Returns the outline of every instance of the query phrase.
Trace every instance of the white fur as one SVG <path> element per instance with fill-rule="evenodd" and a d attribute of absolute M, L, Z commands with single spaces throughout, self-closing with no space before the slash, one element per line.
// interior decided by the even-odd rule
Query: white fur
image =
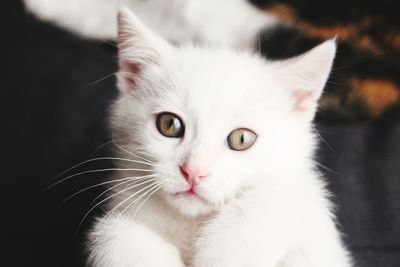
<path fill-rule="evenodd" d="M 122 147 L 116 151 L 122 157 L 128 156 L 123 150 L 131 151 L 131 158 L 139 161 L 148 160 L 150 165 L 117 162 L 122 167 L 148 168 L 155 176 L 154 180 L 142 180 L 142 185 L 130 190 L 124 190 L 125 186 L 115 189 L 108 207 L 117 211 L 99 220 L 89 235 L 89 261 L 94 266 L 106 267 L 142 266 L 244 267 L 351 267 L 349 255 L 342 244 L 324 182 L 314 168 L 312 159 L 316 141 L 310 129 L 317 103 L 329 73 L 335 53 L 335 41 L 328 41 L 299 57 L 285 61 L 271 62 L 251 53 L 218 48 L 209 48 L 190 46 L 173 47 L 151 32 L 132 14 L 124 8 L 119 17 L 120 70 L 118 77 L 120 96 L 113 109 L 111 123 L 115 140 Z M 190 186 L 182 176 L 178 167 L 188 158 L 200 166 L 207 166 L 212 173 L 197 186 L 199 198 L 174 194 L 187 190 Z M 186 128 L 183 139 L 167 138 L 158 132 L 155 125 L 155 114 L 167 111 L 181 116 Z M 230 150 L 225 139 L 231 131 L 241 127 L 249 128 L 258 135 L 256 142 L 250 149 L 241 152 Z M 154 185 L 159 185 L 160 189 L 150 196 L 141 208 L 130 204 Z M 128 171 L 115 176 L 141 176 L 141 172 Z M 128 74 L 133 65 L 138 74 Z"/>
<path fill-rule="evenodd" d="M 276 19 L 258 10 L 245 0 L 127 0 L 123 1 L 111 0 L 24 0 L 27 9 L 44 20 L 54 22 L 59 25 L 89 38 L 115 38 L 116 28 L 116 16 L 119 3 L 123 2 L 135 12 L 147 25 L 166 39 L 174 43 L 191 42 L 224 45 L 235 47 L 245 47 L 254 46 L 257 35 L 263 27 L 268 27 L 276 23 Z"/>

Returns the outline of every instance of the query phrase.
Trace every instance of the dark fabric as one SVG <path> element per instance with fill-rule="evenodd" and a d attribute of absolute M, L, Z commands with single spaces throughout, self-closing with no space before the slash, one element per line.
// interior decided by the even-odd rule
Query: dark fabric
<path fill-rule="evenodd" d="M 325 141 L 321 141 L 318 156 L 318 161 L 329 169 L 320 168 L 327 178 L 334 195 L 333 201 L 337 204 L 337 213 L 345 235 L 345 240 L 354 254 L 356 261 L 360 267 L 374 267 L 378 266 L 393 267 L 400 265 L 400 230 L 398 226 L 400 219 L 400 151 L 400 115 L 397 111 L 383 119 L 376 121 L 368 121 L 356 123 L 333 123 L 324 121 L 318 122 L 318 128 L 322 137 Z"/>
<path fill-rule="evenodd" d="M 82 193 L 64 204 L 58 205 L 69 196 L 81 189 L 101 181 L 108 173 L 75 177 L 42 192 L 52 182 L 60 172 L 84 160 L 102 155 L 110 156 L 109 135 L 106 125 L 108 107 L 117 94 L 113 77 L 94 82 L 116 71 L 115 47 L 106 43 L 84 40 L 33 18 L 25 12 L 20 1 L 11 0 L 0 2 L 0 16 L 3 21 L 0 25 L 2 40 L 0 44 L 2 53 L 1 62 L 1 143 L 0 194 L 0 229 L 1 261 L 3 266 L 83 266 L 83 249 L 82 235 L 92 221 L 95 212 L 90 214 L 81 227 L 78 235 L 74 237 L 81 220 L 90 207 L 91 201 L 103 190 L 99 188 Z M 320 169 L 326 174 L 331 189 L 335 194 L 334 199 L 347 244 L 353 252 L 360 267 L 400 267 L 400 231 L 398 225 L 400 221 L 400 116 L 398 111 L 392 110 L 379 119 L 347 122 L 320 117 L 317 126 L 323 139 L 317 160 L 326 167 Z M 79 168 L 75 172 L 112 166 L 106 160 Z M 264 41 L 261 46 L 266 53 L 272 53 L 276 48 Z"/>
<path fill-rule="evenodd" d="M 115 47 L 102 43 L 87 41 L 36 20 L 26 13 L 20 1 L 11 0 L 0 2 L 1 32 L 1 95 L 0 99 L 1 137 L 0 206 L 1 214 L 0 226 L 1 266 L 79 266 L 82 250 L 80 236 L 74 237 L 80 221 L 100 189 L 86 192 L 60 206 L 62 201 L 80 189 L 99 182 L 103 175 L 86 175 L 74 178 L 49 190 L 42 192 L 60 172 L 80 162 L 96 155 L 95 151 L 110 139 L 105 125 L 107 108 L 116 95 L 115 82 L 113 76 L 98 83 L 91 83 L 116 71 Z M 102 163 L 87 166 L 87 170 L 106 166 Z M 92 218 L 90 215 L 81 229 L 86 229 Z M 109 154 L 106 149 L 99 149 L 97 154 Z"/>

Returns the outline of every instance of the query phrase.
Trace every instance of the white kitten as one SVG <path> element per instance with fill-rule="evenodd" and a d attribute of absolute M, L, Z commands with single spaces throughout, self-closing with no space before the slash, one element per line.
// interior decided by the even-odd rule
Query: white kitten
<path fill-rule="evenodd" d="M 151 32 L 130 12 L 124 9 L 119 14 L 119 28 L 118 35 L 120 71 L 118 75 L 119 99 L 115 104 L 111 120 L 114 138 L 122 150 L 129 151 L 135 162 L 126 162 L 120 167 L 138 169 L 119 174 L 130 178 L 114 190 L 109 203 L 110 213 L 97 221 L 89 236 L 90 265 L 103 267 L 148 266 L 241 267 L 245 266 L 280 267 L 351 267 L 350 258 L 340 239 L 324 183 L 314 168 L 312 158 L 316 142 L 311 130 L 311 124 L 321 93 L 330 71 L 335 52 L 335 41 L 327 41 L 305 54 L 285 61 L 270 62 L 254 54 L 225 49 L 188 46 L 173 47 Z"/>
<path fill-rule="evenodd" d="M 259 10 L 245 0 L 125 0 L 121 1 L 117 0 L 24 0 L 26 7 L 37 16 L 45 20 L 54 22 L 59 25 L 87 37 L 94 38 L 115 38 L 116 26 L 115 17 L 117 13 L 118 3 L 122 2 L 132 9 L 146 25 L 169 41 L 176 43 L 180 43 L 189 41 L 238 47 L 254 47 L 257 36 L 263 27 L 268 27 L 277 23 L 277 19 Z"/>

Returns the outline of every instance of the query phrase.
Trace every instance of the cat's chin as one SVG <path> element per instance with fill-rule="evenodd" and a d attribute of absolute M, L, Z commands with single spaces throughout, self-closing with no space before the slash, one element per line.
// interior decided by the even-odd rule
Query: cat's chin
<path fill-rule="evenodd" d="M 194 217 L 210 213 L 214 210 L 214 205 L 205 199 L 198 195 L 189 193 L 180 193 L 178 194 L 167 194 L 166 198 L 169 203 L 183 215 L 189 217 Z"/>

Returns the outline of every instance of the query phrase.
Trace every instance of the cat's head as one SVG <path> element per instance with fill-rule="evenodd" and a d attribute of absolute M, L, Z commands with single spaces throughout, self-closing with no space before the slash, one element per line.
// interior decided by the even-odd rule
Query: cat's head
<path fill-rule="evenodd" d="M 120 69 L 117 77 L 120 96 L 114 107 L 111 122 L 116 140 L 128 150 L 151 161 L 150 168 L 160 186 L 160 191 L 166 201 L 183 214 L 193 216 L 209 212 L 233 198 L 245 193 L 247 188 L 261 184 L 272 185 L 287 182 L 283 179 L 296 179 L 296 171 L 309 166 L 314 144 L 310 128 L 317 107 L 317 103 L 329 74 L 336 49 L 334 41 L 328 41 L 298 57 L 282 61 L 268 61 L 256 54 L 219 48 L 189 46 L 173 47 L 146 28 L 132 13 L 124 9 L 119 12 L 119 27 L 118 40 Z"/>

